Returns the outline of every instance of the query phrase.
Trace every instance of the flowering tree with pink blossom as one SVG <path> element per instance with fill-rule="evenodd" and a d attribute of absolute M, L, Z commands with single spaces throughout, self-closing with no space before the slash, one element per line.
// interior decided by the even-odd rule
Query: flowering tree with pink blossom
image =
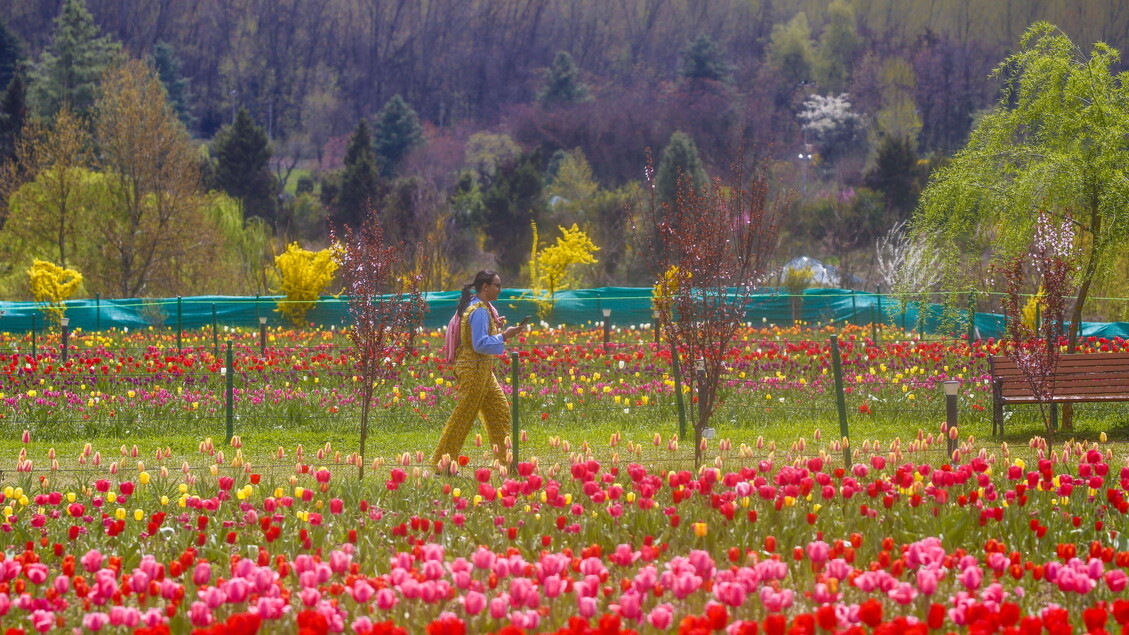
<path fill-rule="evenodd" d="M 644 260 L 657 280 L 655 307 L 660 325 L 674 351 L 693 360 L 697 371 L 689 373 L 689 384 L 697 399 L 697 414 L 694 424 L 696 463 L 700 462 L 702 434 L 719 405 L 718 390 L 726 370 L 725 357 L 763 279 L 776 244 L 781 199 L 772 193 L 765 164 L 758 164 L 750 176 L 741 165 L 735 167 L 733 183 L 728 185 L 717 179 L 698 190 L 680 175 L 674 202 L 660 202 L 656 193 L 653 165 L 649 159 L 646 173 L 650 201 L 633 227 L 641 245 Z"/>
<path fill-rule="evenodd" d="M 1073 288 L 1072 281 L 1076 272 L 1073 222 L 1069 215 L 1056 219 L 1044 211 L 1039 214 L 1038 223 L 1030 254 L 1012 258 L 999 267 L 1006 285 L 1004 309 L 1007 320 L 1007 339 L 1004 343 L 1004 352 L 1016 365 L 1028 383 L 1038 403 L 1048 432 L 1053 431 L 1048 409 L 1054 393 L 1054 377 L 1060 358 L 1060 345 L 1064 334 L 1064 325 L 1067 309 L 1067 296 Z M 1042 292 L 1035 299 L 1042 319 L 1037 323 L 1029 326 L 1024 320 L 1020 293 L 1027 280 L 1026 261 L 1029 256 Z"/>
<path fill-rule="evenodd" d="M 413 266 L 405 255 L 405 246 L 388 244 L 376 210 L 370 208 L 368 216 L 357 229 L 345 226 L 342 231 L 330 230 L 348 303 L 348 313 L 351 320 L 349 335 L 352 345 L 351 352 L 361 386 L 361 404 L 359 477 L 363 478 L 365 449 L 370 411 L 376 382 L 383 377 L 395 375 L 394 365 L 412 345 L 416 331 L 422 322 L 427 306 L 422 297 L 423 267 Z"/>

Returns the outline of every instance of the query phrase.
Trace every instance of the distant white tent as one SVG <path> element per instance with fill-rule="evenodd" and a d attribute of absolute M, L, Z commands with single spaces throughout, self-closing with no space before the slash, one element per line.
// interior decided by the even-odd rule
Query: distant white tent
<path fill-rule="evenodd" d="M 806 256 L 802 256 L 793 259 L 783 265 L 777 273 L 776 278 L 777 285 L 782 285 L 788 271 L 801 271 L 806 269 L 811 271 L 812 275 L 811 281 L 813 286 L 833 287 L 842 287 L 844 282 L 841 272 L 835 267 Z M 855 276 L 847 275 L 845 282 L 852 284 L 858 284 L 863 281 Z"/>

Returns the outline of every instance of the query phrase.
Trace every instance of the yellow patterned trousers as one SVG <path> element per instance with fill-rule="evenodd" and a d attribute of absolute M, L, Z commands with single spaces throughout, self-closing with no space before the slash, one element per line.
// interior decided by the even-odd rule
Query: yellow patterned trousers
<path fill-rule="evenodd" d="M 479 415 L 484 422 L 491 443 L 496 449 L 496 456 L 504 463 L 506 454 L 505 437 L 509 434 L 511 422 L 510 406 L 493 372 L 493 358 L 456 365 L 455 372 L 457 387 L 457 403 L 445 426 L 431 462 L 436 466 L 444 454 L 453 459 L 457 458 L 473 423 Z"/>

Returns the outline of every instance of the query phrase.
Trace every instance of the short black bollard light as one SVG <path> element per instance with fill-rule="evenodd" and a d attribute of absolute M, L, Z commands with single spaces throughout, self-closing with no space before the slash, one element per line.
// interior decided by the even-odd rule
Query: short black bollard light
<path fill-rule="evenodd" d="M 956 434 L 958 413 L 957 410 L 957 398 L 960 382 L 956 380 L 946 380 L 942 382 L 946 403 L 946 424 L 947 428 L 946 441 L 947 460 L 951 460 L 957 444 Z"/>
<path fill-rule="evenodd" d="M 265 357 L 266 339 L 266 327 L 267 317 L 263 316 L 258 317 L 260 332 L 260 354 Z"/>
<path fill-rule="evenodd" d="M 659 345 L 660 341 L 660 313 L 657 309 L 652 312 L 654 336 L 654 343 Z"/>
<path fill-rule="evenodd" d="M 60 319 L 61 331 L 61 359 L 64 364 L 67 361 L 69 344 L 69 318 L 64 318 Z"/>
<path fill-rule="evenodd" d="M 609 343 L 610 317 L 612 310 L 613 309 L 607 308 L 602 309 L 603 319 L 603 344 L 606 348 Z"/>

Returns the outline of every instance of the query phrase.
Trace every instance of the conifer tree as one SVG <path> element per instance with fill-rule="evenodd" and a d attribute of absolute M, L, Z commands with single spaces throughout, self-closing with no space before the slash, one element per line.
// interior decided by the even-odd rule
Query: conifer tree
<path fill-rule="evenodd" d="M 0 87 L 7 87 L 17 73 L 19 63 L 22 58 L 22 45 L 18 37 L 8 29 L 4 22 L 0 20 Z"/>
<path fill-rule="evenodd" d="M 422 144 L 423 140 L 422 130 L 417 113 L 398 95 L 394 95 L 384 106 L 377 115 L 375 129 L 375 151 L 382 176 L 390 177 L 395 174 L 401 162 L 410 151 Z"/>
<path fill-rule="evenodd" d="M 191 129 L 195 124 L 195 118 L 191 112 L 191 105 L 190 80 L 181 74 L 180 62 L 175 53 L 173 46 L 165 41 L 161 41 L 156 44 L 153 50 L 153 63 L 162 84 L 168 95 L 168 100 L 185 126 Z"/>
<path fill-rule="evenodd" d="M 540 153 L 536 152 L 522 154 L 516 160 L 500 166 L 490 187 L 483 195 L 484 217 L 484 228 L 490 239 L 488 247 L 493 249 L 499 266 L 503 271 L 518 272 L 528 256 L 532 235 L 532 223 L 540 220 L 543 207 L 543 183 Z"/>
<path fill-rule="evenodd" d="M 275 215 L 274 194 L 274 178 L 269 169 L 271 152 L 265 131 L 253 121 L 247 110 L 241 108 L 232 124 L 223 128 L 216 136 L 214 143 L 215 162 L 213 180 L 213 185 L 242 202 L 245 217 L 257 216 L 273 223 Z"/>
<path fill-rule="evenodd" d="M 545 84 L 538 94 L 538 101 L 542 107 L 547 108 L 580 103 L 589 99 L 589 88 L 579 77 L 579 70 L 570 54 L 565 51 L 558 51 L 549 69 Z"/>
<path fill-rule="evenodd" d="M 6 161 L 15 157 L 15 146 L 23 128 L 27 117 L 26 92 L 25 84 L 20 74 L 16 74 L 11 81 L 0 100 L 0 166 Z"/>
<path fill-rule="evenodd" d="M 690 136 L 680 131 L 676 131 L 672 135 L 662 154 L 655 176 L 655 183 L 659 203 L 673 204 L 677 198 L 680 180 L 684 187 L 689 187 L 700 192 L 707 183 L 707 177 L 703 167 L 695 144 Z"/>
<path fill-rule="evenodd" d="M 87 115 L 97 96 L 97 87 L 102 75 L 120 49 L 120 44 L 108 36 L 99 36 L 99 30 L 82 0 L 65 0 L 61 13 L 56 19 L 51 42 L 34 67 L 31 77 L 31 101 L 40 116 L 50 118 L 65 104 L 78 115 Z"/>
<path fill-rule="evenodd" d="M 376 165 L 376 156 L 373 149 L 372 139 L 366 119 L 361 119 L 348 143 L 344 160 L 344 165 L 334 218 L 336 222 L 353 227 L 359 227 L 367 217 L 369 207 L 378 200 L 380 177 Z"/>
<path fill-rule="evenodd" d="M 715 42 L 709 35 L 702 33 L 691 41 L 687 45 L 681 52 L 681 76 L 689 80 L 705 80 L 723 82 L 728 81 L 731 71 L 731 67 L 723 58 L 720 50 Z"/>

